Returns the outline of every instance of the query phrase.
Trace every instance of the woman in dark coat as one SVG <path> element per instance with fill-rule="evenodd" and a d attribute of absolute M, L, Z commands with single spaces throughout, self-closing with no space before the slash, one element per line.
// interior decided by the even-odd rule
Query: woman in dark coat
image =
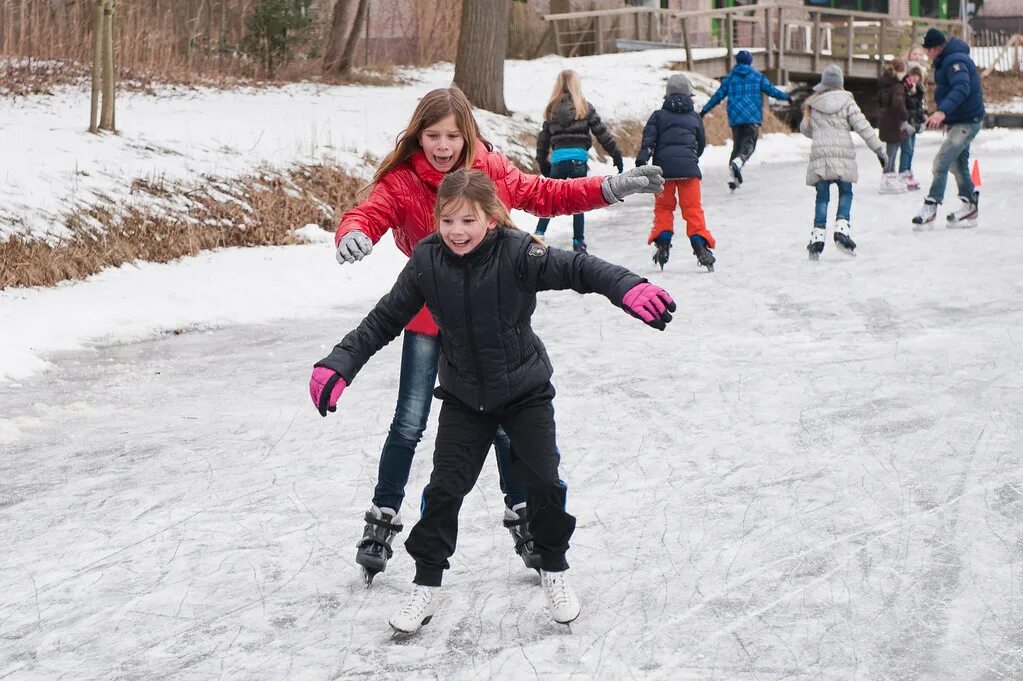
<path fill-rule="evenodd" d="M 881 185 L 881 193 L 901 193 L 907 191 L 905 186 L 896 173 L 896 162 L 899 149 L 909 136 L 908 129 L 908 113 L 906 99 L 906 90 L 902 82 L 906 74 L 906 66 L 903 60 L 896 58 L 885 65 L 884 72 L 879 80 L 879 102 L 880 106 L 879 121 L 879 138 L 885 143 L 888 162 L 885 167 Z"/>

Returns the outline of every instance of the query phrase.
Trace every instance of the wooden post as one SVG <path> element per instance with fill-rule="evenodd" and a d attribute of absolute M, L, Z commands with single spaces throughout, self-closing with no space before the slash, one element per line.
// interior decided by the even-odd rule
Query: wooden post
<path fill-rule="evenodd" d="M 683 39 L 683 44 L 686 54 L 686 66 L 688 71 L 692 72 L 694 69 L 693 60 L 693 56 L 691 52 L 689 34 L 688 29 L 687 20 L 684 16 L 681 20 L 681 27 Z"/>
<path fill-rule="evenodd" d="M 552 22 L 554 29 L 554 33 L 555 53 L 559 56 L 563 56 L 562 53 L 561 24 L 560 20 L 553 20 Z"/>
<path fill-rule="evenodd" d="M 734 28 L 733 13 L 729 12 L 726 19 L 727 45 L 727 61 L 726 65 L 727 69 L 731 69 L 734 64 L 733 50 L 734 36 Z"/>
<path fill-rule="evenodd" d="M 658 32 L 655 27 L 658 18 L 655 10 L 650 10 L 648 17 L 648 40 L 652 41 L 660 39 L 659 38 Z"/>
<path fill-rule="evenodd" d="M 105 0 L 103 6 L 103 16 L 102 29 L 103 35 L 102 84 L 103 94 L 99 128 L 111 131 L 115 131 L 114 112 L 115 79 L 114 66 L 113 33 L 114 4 L 113 0 Z"/>
<path fill-rule="evenodd" d="M 603 25 L 603 17 L 599 15 L 595 17 L 595 54 L 604 54 Z"/>
<path fill-rule="evenodd" d="M 776 55 L 776 72 L 775 77 L 778 84 L 785 82 L 783 70 L 783 66 L 785 51 L 785 39 L 783 19 L 784 8 L 781 6 L 777 6 L 777 19 L 778 49 Z"/>
<path fill-rule="evenodd" d="M 820 13 L 816 11 L 813 15 L 813 45 L 812 66 L 812 70 L 816 72 L 819 71 L 820 43 Z"/>
<path fill-rule="evenodd" d="M 638 41 L 642 39 L 640 31 L 640 15 L 638 11 L 634 15 L 635 39 Z"/>
<path fill-rule="evenodd" d="M 880 21 L 880 26 L 878 42 L 878 51 L 877 74 L 878 79 L 882 75 L 885 56 L 885 47 L 886 19 L 882 18 Z"/>
<path fill-rule="evenodd" d="M 847 31 L 847 45 L 846 74 L 851 74 L 853 66 L 854 38 L 854 26 L 853 15 L 850 14 L 848 18 Z"/>
<path fill-rule="evenodd" d="M 90 116 L 89 132 L 98 134 L 99 112 L 99 105 L 101 89 L 101 74 L 103 51 L 103 10 L 104 0 L 95 0 L 93 15 L 93 53 Z"/>

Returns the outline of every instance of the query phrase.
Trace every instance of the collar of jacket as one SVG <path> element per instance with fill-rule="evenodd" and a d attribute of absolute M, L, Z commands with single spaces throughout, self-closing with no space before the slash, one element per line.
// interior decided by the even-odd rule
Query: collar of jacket
<path fill-rule="evenodd" d="M 478 246 L 471 252 L 463 256 L 458 255 L 453 252 L 440 237 L 442 251 L 443 255 L 456 267 L 468 268 L 472 268 L 489 259 L 493 253 L 499 234 L 504 228 L 499 226 L 489 231 Z"/>
<path fill-rule="evenodd" d="M 437 170 L 429 161 L 422 150 L 418 150 L 410 157 L 409 162 L 413 171 L 420 180 L 435 193 L 446 174 Z M 482 170 L 490 153 L 485 144 L 478 139 L 475 150 L 475 158 L 471 169 Z"/>

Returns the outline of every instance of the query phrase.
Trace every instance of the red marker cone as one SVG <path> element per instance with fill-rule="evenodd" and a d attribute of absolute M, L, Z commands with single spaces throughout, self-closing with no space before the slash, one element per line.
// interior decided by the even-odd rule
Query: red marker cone
<path fill-rule="evenodd" d="M 971 172 L 971 179 L 976 188 L 981 188 L 982 184 L 981 180 L 981 176 L 979 166 L 979 162 L 976 158 L 974 160 Z"/>

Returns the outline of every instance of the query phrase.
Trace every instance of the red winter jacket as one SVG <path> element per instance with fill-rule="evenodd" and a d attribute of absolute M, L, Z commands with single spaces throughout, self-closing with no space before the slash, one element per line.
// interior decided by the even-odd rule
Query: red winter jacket
<path fill-rule="evenodd" d="M 376 244 L 390 228 L 399 249 L 409 257 L 419 241 L 435 231 L 434 212 L 437 189 L 445 175 L 429 163 L 422 151 L 417 151 L 409 160 L 385 175 L 374 187 L 369 197 L 358 206 L 343 215 L 335 235 L 335 247 L 346 233 L 357 230 L 363 232 Z M 541 217 L 575 214 L 607 206 L 601 190 L 602 177 L 556 180 L 522 173 L 502 154 L 487 149 L 484 143 L 478 142 L 472 168 L 486 173 L 494 183 L 500 200 L 510 209 L 521 209 Z M 406 327 L 408 331 L 437 336 L 438 329 L 425 306 Z"/>

